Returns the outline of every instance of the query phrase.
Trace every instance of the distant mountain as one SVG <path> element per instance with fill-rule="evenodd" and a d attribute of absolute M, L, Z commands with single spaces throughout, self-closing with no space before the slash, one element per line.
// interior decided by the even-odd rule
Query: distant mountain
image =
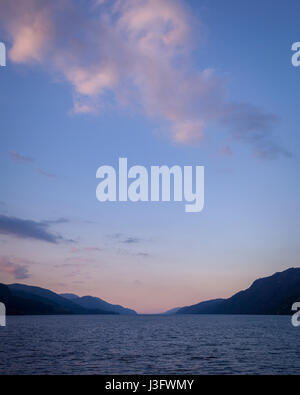
<path fill-rule="evenodd" d="M 70 293 L 63 293 L 65 294 L 61 294 L 59 295 L 70 300 L 78 299 L 79 298 L 76 294 Z"/>
<path fill-rule="evenodd" d="M 227 299 L 217 299 L 201 302 L 195 305 L 172 309 L 164 314 L 264 314 L 268 315 L 273 314 L 291 314 L 291 307 L 293 303 L 300 300 L 300 268 L 291 268 L 282 272 L 276 273 L 271 276 L 256 280 L 248 289 L 239 292 Z M 6 305 L 6 310 L 8 315 L 24 315 L 61 314 L 138 314 L 133 310 L 129 309 L 119 305 L 113 305 L 97 297 L 87 296 L 80 297 L 74 294 L 59 294 L 43 288 L 21 284 L 12 284 L 10 285 L 0 284 L 0 301 Z"/>
<path fill-rule="evenodd" d="M 114 305 L 107 302 L 99 298 L 90 296 L 86 296 L 80 297 L 74 294 L 62 294 L 59 296 L 61 296 L 75 303 L 81 307 L 87 309 L 100 309 L 104 311 L 109 311 L 114 312 L 120 314 L 130 315 L 137 314 L 134 310 L 127 308 L 124 307 L 120 305 Z"/>
<path fill-rule="evenodd" d="M 166 311 L 161 314 L 168 315 L 169 315 L 177 313 L 177 311 L 181 309 L 180 307 L 176 307 L 178 308 L 174 308 Z"/>
<path fill-rule="evenodd" d="M 197 304 L 177 309 L 176 313 L 181 314 L 206 314 L 210 312 L 210 311 L 214 312 L 216 308 L 217 308 L 227 299 L 214 299 L 212 300 L 204 301 Z"/>
<path fill-rule="evenodd" d="M 175 314 L 263 314 L 268 315 L 287 314 L 291 314 L 291 307 L 294 302 L 300 300 L 300 268 L 289 268 L 291 269 L 276 273 L 271 276 L 256 280 L 248 289 L 239 292 L 227 299 L 219 299 L 202 302 L 194 305 L 181 308 Z"/>
<path fill-rule="evenodd" d="M 0 284 L 0 301 L 4 303 L 6 307 L 6 311 L 8 315 L 26 315 L 61 314 L 118 314 L 118 313 L 106 310 L 89 308 L 85 308 L 49 290 L 38 287 L 19 284 L 14 284 L 8 285 Z"/>

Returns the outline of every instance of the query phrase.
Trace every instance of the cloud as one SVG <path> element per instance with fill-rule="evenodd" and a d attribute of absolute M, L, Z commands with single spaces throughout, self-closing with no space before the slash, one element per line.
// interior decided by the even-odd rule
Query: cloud
<path fill-rule="evenodd" d="M 124 255 L 137 256 L 143 258 L 148 258 L 152 255 L 151 254 L 145 251 L 136 251 L 136 246 L 142 244 L 146 242 L 151 242 L 151 240 L 149 239 L 145 239 L 133 236 L 129 236 L 121 233 L 113 233 L 115 234 L 110 234 L 105 236 L 113 242 L 113 250 L 119 255 Z M 128 247 L 124 248 L 126 247 L 120 246 L 124 244 L 128 246 Z"/>
<path fill-rule="evenodd" d="M 30 277 L 28 272 L 28 268 L 24 265 L 18 263 L 13 260 L 12 258 L 0 257 L 0 272 L 9 274 L 9 275 L 13 276 L 14 279 L 25 279 Z"/>
<path fill-rule="evenodd" d="M 47 172 L 39 168 L 36 169 L 38 173 L 44 176 L 51 178 L 55 178 L 57 177 L 56 174 L 50 173 Z"/>
<path fill-rule="evenodd" d="M 47 220 L 45 220 L 42 222 L 50 225 L 51 224 L 58 224 L 69 223 L 70 221 L 66 218 L 57 218 L 59 219 Z"/>
<path fill-rule="evenodd" d="M 224 157 L 231 157 L 233 155 L 232 148 L 231 150 L 230 146 L 226 146 L 222 147 L 220 151 L 220 155 Z"/>
<path fill-rule="evenodd" d="M 50 243 L 67 242 L 73 242 L 70 240 L 64 239 L 61 235 L 52 233 L 49 230 L 49 222 L 45 221 L 39 222 L 31 220 L 26 220 L 18 218 L 8 216 L 4 215 L 0 215 L 0 234 L 4 234 L 27 239 L 27 238 L 45 241 Z"/>
<path fill-rule="evenodd" d="M 28 0 L 25 5 L 23 1 L 17 0 L 13 5 L 9 2 L 1 1 L 1 12 L 7 20 L 10 32 L 13 38 L 13 44 L 9 54 L 11 60 L 16 63 L 37 62 L 42 60 L 45 49 L 45 44 L 52 34 L 53 25 L 47 7 L 43 6 L 44 1 L 41 2 Z"/>
<path fill-rule="evenodd" d="M 220 76 L 211 68 L 195 69 L 192 60 L 192 53 L 195 45 L 194 32 L 195 21 L 184 0 L 132 0 L 128 1 L 112 0 L 96 0 L 84 3 L 73 0 L 48 1 L 32 0 L 16 0 L 12 2 L 0 2 L 0 15 L 12 45 L 9 55 L 12 62 L 25 64 L 38 63 L 72 86 L 74 101 L 73 113 L 94 113 L 114 104 L 124 106 L 134 106 L 152 119 L 161 122 L 171 139 L 179 144 L 189 144 L 203 140 L 210 125 L 218 125 L 239 141 L 253 145 L 256 156 L 263 158 L 272 158 L 291 155 L 273 141 L 272 132 L 278 121 L 274 115 L 248 103 L 232 103 L 228 101 L 224 78 Z M 201 39 L 201 32 L 197 32 L 197 40 Z"/>
<path fill-rule="evenodd" d="M 16 152 L 12 151 L 10 152 L 9 152 L 11 159 L 17 162 L 22 163 L 33 163 L 34 161 L 35 160 L 29 157 L 26 157 Z M 36 168 L 36 171 L 40 174 L 47 177 L 51 178 L 55 178 L 57 177 L 56 174 L 50 173 L 47 172 L 40 168 Z"/>
<path fill-rule="evenodd" d="M 98 247 L 86 247 L 82 248 L 74 247 L 72 248 L 71 248 L 70 252 L 73 253 L 79 253 L 83 251 L 90 252 L 101 252 L 104 250 Z"/>
<path fill-rule="evenodd" d="M 123 243 L 130 244 L 135 244 L 140 242 L 141 240 L 139 238 L 135 237 L 128 237 L 123 240 L 122 241 Z"/>
<path fill-rule="evenodd" d="M 65 261 L 68 262 L 73 262 L 70 264 L 64 264 L 67 265 L 73 265 L 82 263 L 87 264 L 95 262 L 96 261 L 92 258 L 84 256 L 78 256 L 74 257 L 71 257 L 65 258 Z"/>
<path fill-rule="evenodd" d="M 12 151 L 10 152 L 9 152 L 11 159 L 18 162 L 29 163 L 33 162 L 34 160 L 32 158 L 28 157 L 26 157 L 16 152 Z"/>
<path fill-rule="evenodd" d="M 125 235 L 121 233 L 114 233 L 116 234 L 107 235 L 108 238 L 115 240 L 119 243 L 130 244 L 134 244 L 139 243 L 143 241 L 141 238 L 130 236 Z"/>

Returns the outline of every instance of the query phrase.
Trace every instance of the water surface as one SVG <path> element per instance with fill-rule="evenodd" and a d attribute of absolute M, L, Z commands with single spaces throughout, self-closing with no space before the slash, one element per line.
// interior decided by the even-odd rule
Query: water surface
<path fill-rule="evenodd" d="M 228 316 L 218 315 L 146 316 L 127 316 L 76 315 L 72 316 L 15 316 L 7 317 L 7 327 L 0 327 L 0 374 L 300 374 L 300 327 L 296 328 L 292 327 L 289 316 Z"/>

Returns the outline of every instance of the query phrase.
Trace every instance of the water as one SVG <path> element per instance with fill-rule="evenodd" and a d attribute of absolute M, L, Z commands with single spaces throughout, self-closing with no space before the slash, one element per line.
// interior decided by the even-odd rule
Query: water
<path fill-rule="evenodd" d="M 288 316 L 220 316 L 215 315 L 157 316 L 95 316 L 21 316 L 7 317 L 7 327 L 0 327 L 0 374 L 300 374 L 300 327 L 294 329 Z"/>

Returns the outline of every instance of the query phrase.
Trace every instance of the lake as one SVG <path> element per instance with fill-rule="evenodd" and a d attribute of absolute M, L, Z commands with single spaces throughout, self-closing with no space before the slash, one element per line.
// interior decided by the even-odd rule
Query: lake
<path fill-rule="evenodd" d="M 173 316 L 155 315 L 125 316 L 74 315 L 70 316 L 8 316 L 6 327 L 0 327 L 0 374 L 219 374 L 300 374 L 300 327 L 295 328 L 291 324 L 291 317 L 282 316 L 184 315 Z"/>

